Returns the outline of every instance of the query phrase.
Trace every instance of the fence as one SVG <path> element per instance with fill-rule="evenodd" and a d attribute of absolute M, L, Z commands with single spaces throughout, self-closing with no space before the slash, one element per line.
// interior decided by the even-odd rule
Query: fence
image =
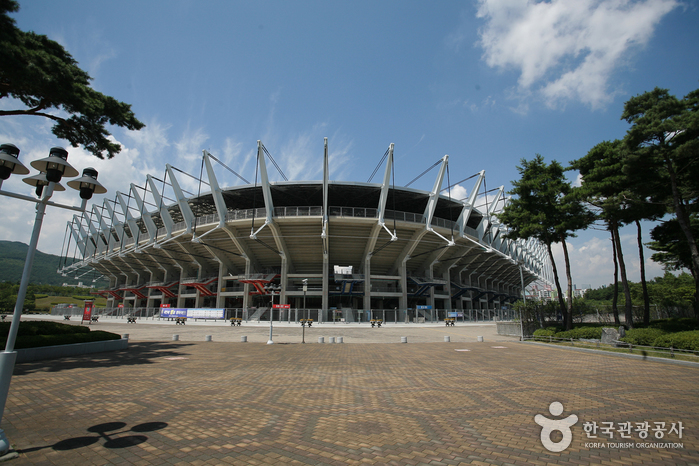
<path fill-rule="evenodd" d="M 529 335 L 523 337 L 523 341 L 530 341 L 572 346 L 582 348 L 607 350 L 621 353 L 636 354 L 645 357 L 649 355 L 674 359 L 679 357 L 679 359 L 699 362 L 699 351 L 669 347 L 660 347 L 637 345 L 620 341 L 616 341 L 610 344 L 601 342 L 601 340 L 589 339 L 558 338 L 551 336 L 535 336 Z"/>
<path fill-rule="evenodd" d="M 373 309 L 369 310 L 349 309 L 310 309 L 292 308 L 290 309 L 271 309 L 272 320 L 279 322 L 299 322 L 299 319 L 312 319 L 316 322 L 347 323 L 356 323 L 369 322 L 373 319 L 379 319 L 387 323 L 443 323 L 444 319 L 448 317 L 454 318 L 456 322 L 467 323 L 506 321 L 514 321 L 517 317 L 516 312 L 511 309 L 450 310 L 442 309 Z M 92 316 L 120 319 L 131 317 L 156 320 L 171 319 L 170 317 L 160 317 L 161 308 L 141 308 L 121 307 L 101 308 L 95 307 L 92 312 Z M 225 308 L 224 319 L 239 318 L 245 321 L 270 321 L 270 308 Z M 84 312 L 81 307 L 56 307 L 51 309 L 51 315 L 63 315 L 80 316 Z M 222 320 L 198 318 L 194 320 Z"/>

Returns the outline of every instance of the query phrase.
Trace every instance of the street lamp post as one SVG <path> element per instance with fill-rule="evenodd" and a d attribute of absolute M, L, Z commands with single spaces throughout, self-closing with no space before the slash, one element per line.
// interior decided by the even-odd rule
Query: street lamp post
<path fill-rule="evenodd" d="M 304 278 L 303 283 L 303 294 L 304 292 L 303 309 L 305 310 L 306 314 L 306 321 L 302 323 L 302 343 L 306 344 L 305 343 L 305 324 L 308 323 L 308 312 L 306 308 L 306 297 L 308 280 Z"/>
<path fill-rule="evenodd" d="M 81 207 L 61 205 L 50 201 L 53 192 L 66 190 L 60 183 L 62 177 L 75 177 L 80 173 L 67 162 L 68 151 L 59 147 L 53 147 L 49 153 L 49 157 L 31 162 L 31 166 L 41 173 L 22 180 L 26 183 L 35 187 L 38 200 L 29 196 L 0 190 L 1 195 L 36 203 L 36 216 L 21 279 L 11 325 L 9 331 L 5 350 L 0 353 L 0 423 L 2 419 L 17 355 L 14 349 L 34 258 L 46 209 L 48 205 L 84 213 L 87 202 L 94 193 L 103 194 L 107 191 L 97 180 L 97 171 L 91 168 L 85 169 L 81 178 L 69 182 L 68 186 L 79 191 L 83 201 Z M 20 150 L 12 144 L 1 144 L 0 149 L 0 185 L 13 174 L 28 175 L 29 171 L 18 159 Z M 0 455 L 4 455 L 9 451 L 10 445 L 4 431 L 0 428 Z"/>
<path fill-rule="evenodd" d="M 275 290 L 279 294 L 281 291 L 281 286 L 276 286 L 271 284 L 266 288 L 270 291 L 272 299 L 270 310 L 270 320 L 269 339 L 267 345 L 274 344 L 273 339 L 273 318 L 274 300 Z"/>

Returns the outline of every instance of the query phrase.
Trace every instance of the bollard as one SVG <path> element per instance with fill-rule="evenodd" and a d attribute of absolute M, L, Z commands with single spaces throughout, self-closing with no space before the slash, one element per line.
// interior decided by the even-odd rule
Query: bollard
<path fill-rule="evenodd" d="M 450 336 L 444 336 L 444 342 L 450 342 Z"/>
<path fill-rule="evenodd" d="M 211 342 L 212 340 L 212 335 L 206 335 L 205 337 L 205 341 L 207 342 Z"/>
<path fill-rule="evenodd" d="M 122 334 L 122 339 L 127 339 L 128 341 L 129 337 L 129 334 Z"/>
<path fill-rule="evenodd" d="M 401 337 L 401 343 L 407 343 L 407 337 Z"/>
<path fill-rule="evenodd" d="M 241 336 L 241 340 L 240 340 L 242 343 L 247 342 L 247 337 L 248 336 L 245 335 Z"/>
<path fill-rule="evenodd" d="M 343 337 L 337 337 L 337 343 L 343 343 Z"/>
<path fill-rule="evenodd" d="M 174 334 L 172 337 L 172 341 L 179 341 L 179 334 Z"/>
<path fill-rule="evenodd" d="M 324 343 L 324 337 L 318 337 L 318 343 Z"/>
<path fill-rule="evenodd" d="M 329 337 L 329 343 L 335 343 L 335 337 Z"/>
<path fill-rule="evenodd" d="M 483 336 L 478 336 L 477 339 L 478 342 L 482 342 L 484 341 Z"/>

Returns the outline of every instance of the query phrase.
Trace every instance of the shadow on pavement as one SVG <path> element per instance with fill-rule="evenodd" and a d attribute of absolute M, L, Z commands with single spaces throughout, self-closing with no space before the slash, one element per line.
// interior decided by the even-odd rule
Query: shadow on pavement
<path fill-rule="evenodd" d="M 143 423 L 121 432 L 110 432 L 125 428 L 127 423 L 119 422 L 110 422 L 89 427 L 87 431 L 97 435 L 76 437 L 62 440 L 50 445 L 29 448 L 16 451 L 20 454 L 25 454 L 44 449 L 50 448 L 56 451 L 67 451 L 85 447 L 98 443 L 101 439 L 105 440 L 103 446 L 110 449 L 125 448 L 132 446 L 138 445 L 147 441 L 148 437 L 144 435 L 134 435 L 120 436 L 123 434 L 131 432 L 139 433 L 150 432 L 162 429 L 169 425 L 164 422 L 153 422 Z"/>
<path fill-rule="evenodd" d="M 23 375 L 38 372 L 56 372 L 75 368 L 104 367 L 130 365 L 151 364 L 155 358 L 182 356 L 189 353 L 182 351 L 188 346 L 194 345 L 191 343 L 169 342 L 129 342 L 128 348 L 124 350 L 87 354 L 85 355 L 32 362 L 20 363 L 15 366 L 14 375 Z"/>

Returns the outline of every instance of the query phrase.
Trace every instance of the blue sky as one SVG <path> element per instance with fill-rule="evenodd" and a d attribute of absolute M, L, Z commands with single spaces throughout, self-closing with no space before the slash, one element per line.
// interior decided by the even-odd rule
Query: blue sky
<path fill-rule="evenodd" d="M 290 180 L 319 180 L 322 176 L 323 137 L 329 137 L 331 180 L 366 182 L 390 143 L 395 143 L 396 183 L 403 186 L 448 153 L 451 183 L 485 169 L 488 188 L 507 186 L 518 177 L 516 164 L 538 153 L 567 165 L 601 141 L 623 137 L 628 127 L 620 118 L 625 100 L 658 86 L 680 97 L 699 87 L 699 4 L 676 0 L 589 0 L 537 2 L 505 0 L 439 1 L 188 1 L 24 0 L 14 18 L 21 29 L 35 31 L 61 43 L 93 78 L 93 88 L 128 103 L 147 128 L 135 133 L 112 127 L 112 134 L 125 148 L 112 161 L 101 161 L 51 135 L 49 120 L 24 116 L 0 118 L 0 140 L 18 145 L 24 163 L 46 156 L 49 148 L 58 145 L 69 148 L 69 161 L 78 169 L 93 165 L 111 194 L 128 191 L 129 182 L 143 184 L 146 172 L 161 177 L 166 162 L 198 175 L 202 148 L 207 150 L 250 180 L 254 179 L 256 140 L 261 139 Z M 570 240 L 574 283 L 598 286 L 612 282 L 611 248 L 605 232 L 587 231 Z M 28 242 L 34 211 L 29 203 L 7 199 L 0 206 L 0 239 Z M 49 208 L 38 249 L 59 254 L 67 222 L 73 214 Z M 638 280 L 638 259 L 634 229 L 623 230 L 630 278 Z M 430 190 L 437 174 L 433 170 L 411 187 Z M 2 187 L 28 193 L 32 191 L 15 176 Z M 219 179 L 224 186 L 240 183 L 223 169 Z M 649 276 L 662 275 L 662 269 L 648 260 Z M 56 200 L 77 203 L 72 194 L 62 194 Z M 2 100 L 1 109 L 17 108 L 17 102 Z"/>

